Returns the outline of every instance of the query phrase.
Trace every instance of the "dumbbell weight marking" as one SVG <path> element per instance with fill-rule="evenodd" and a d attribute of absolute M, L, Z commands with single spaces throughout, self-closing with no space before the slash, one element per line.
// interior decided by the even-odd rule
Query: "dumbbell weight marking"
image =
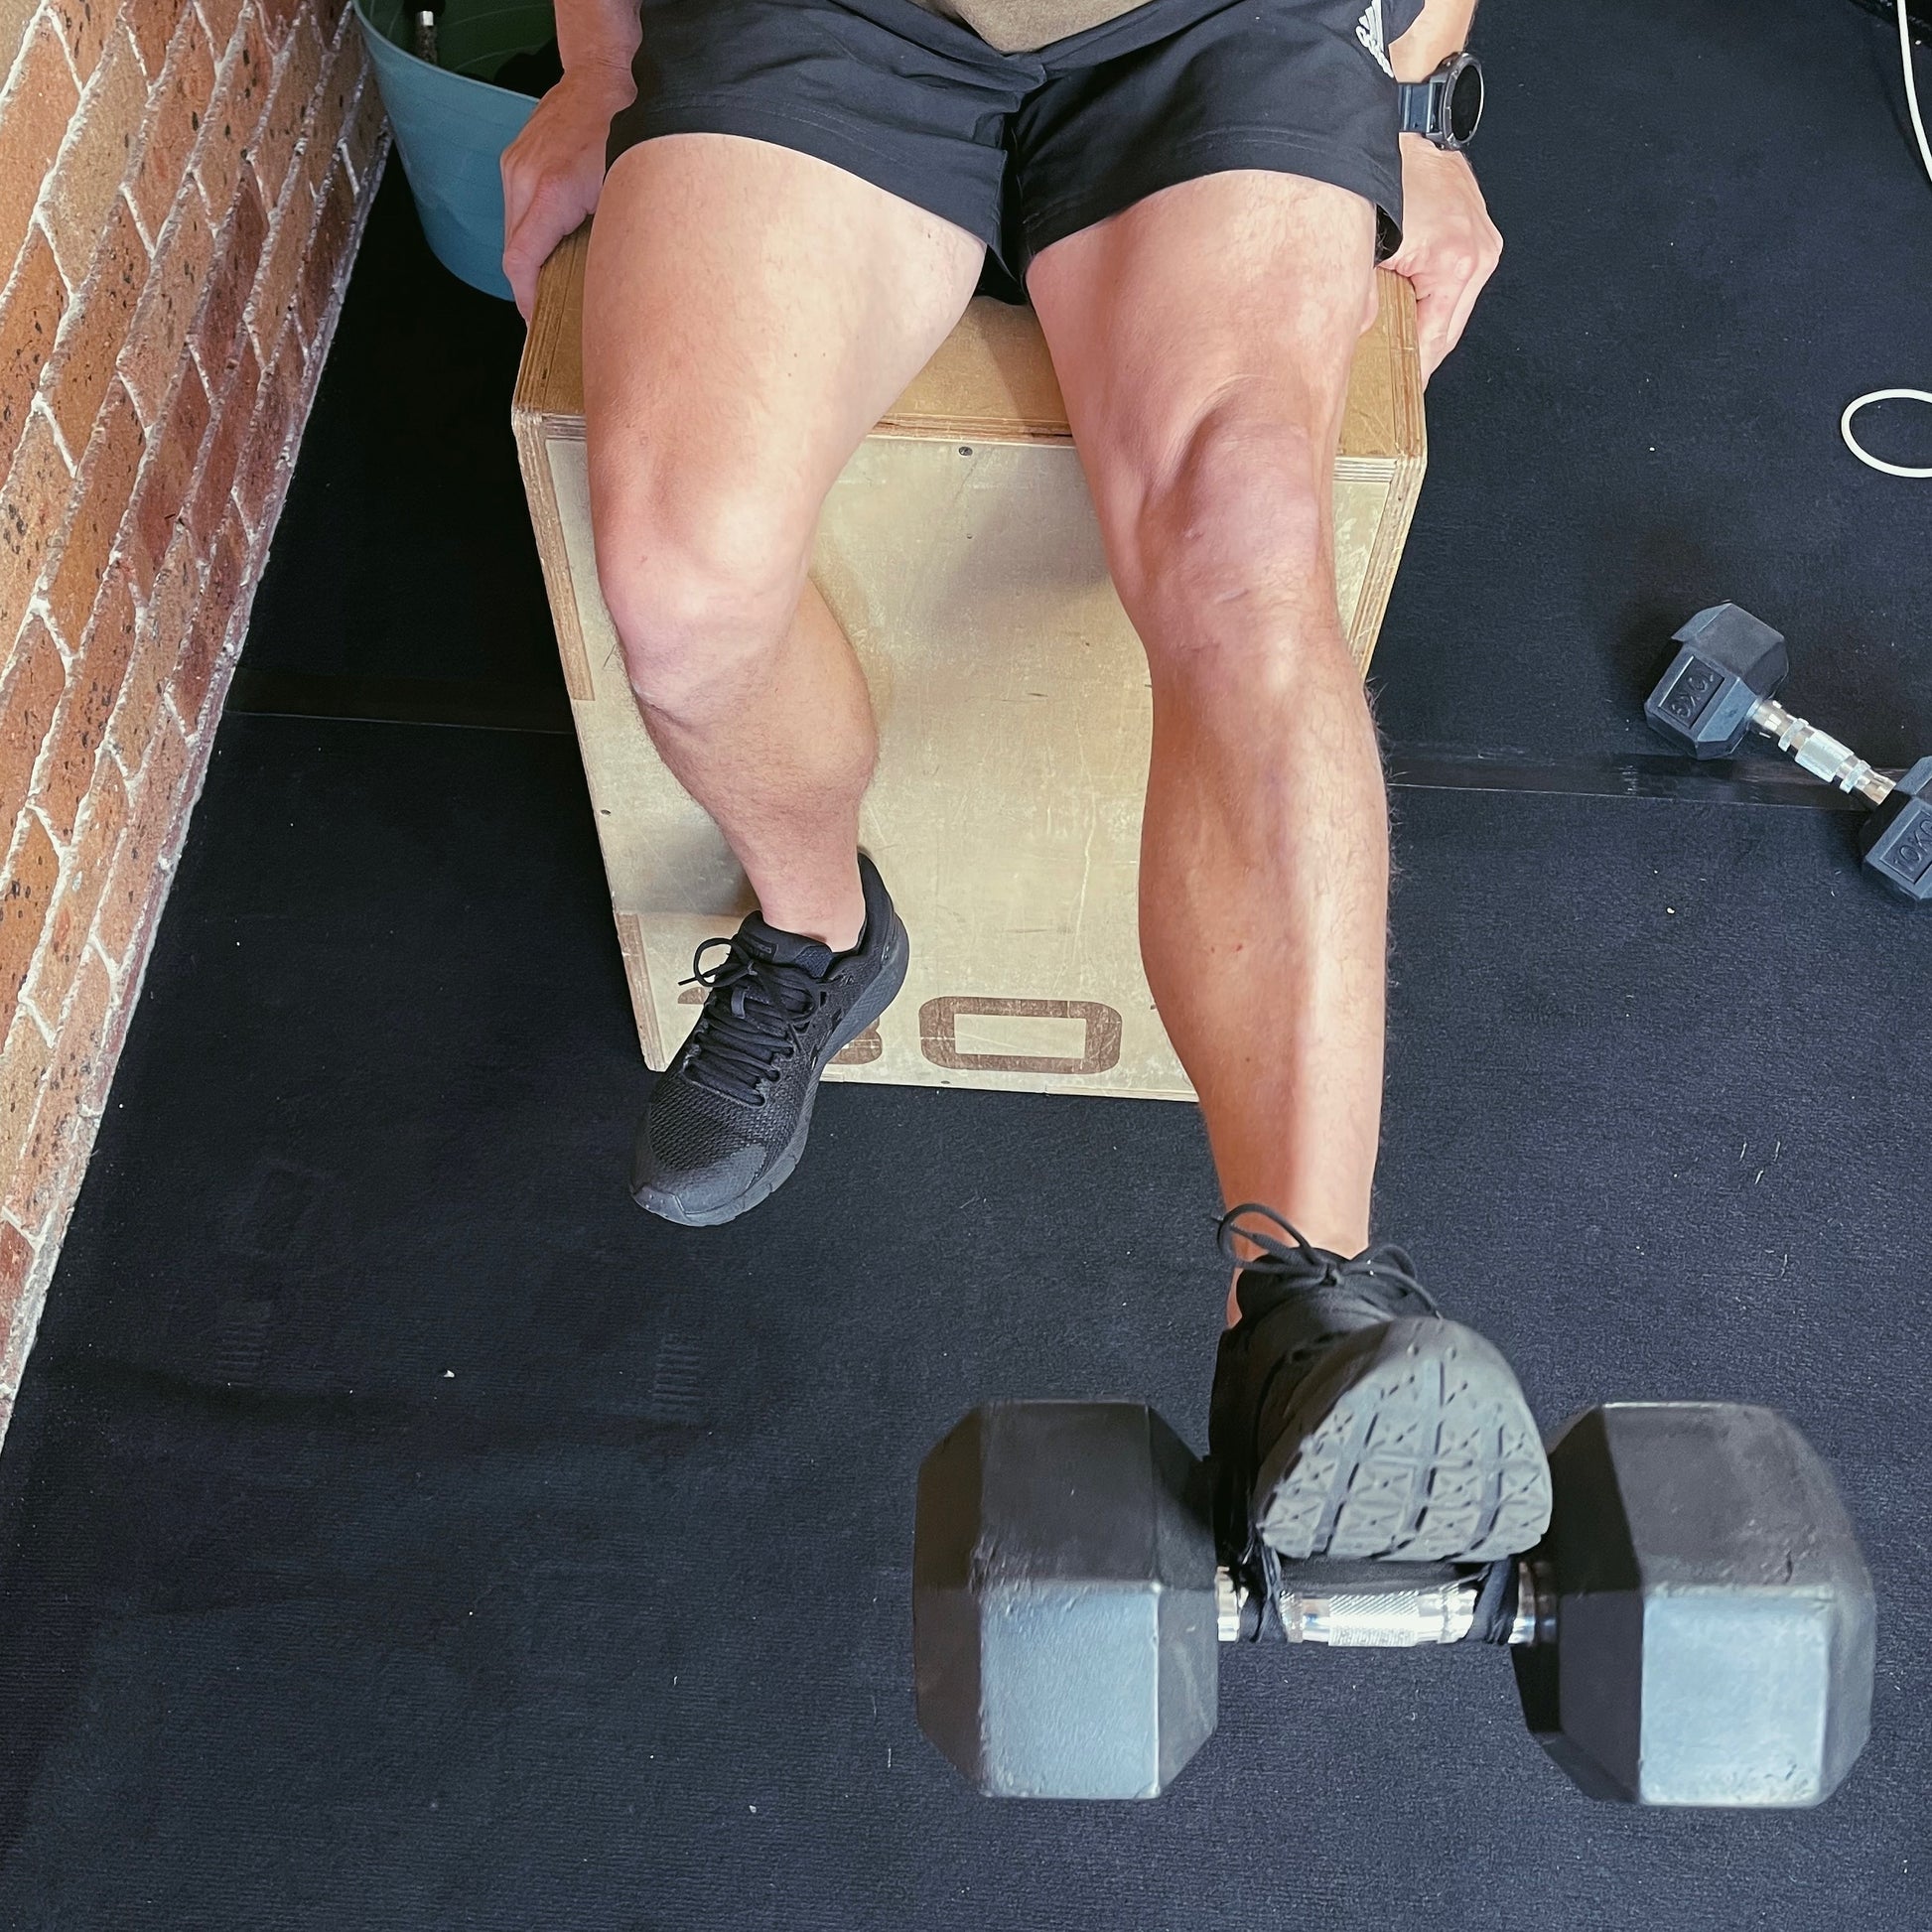
<path fill-rule="evenodd" d="M 1898 779 L 1884 808 L 1866 823 L 1862 842 L 1866 865 L 1893 891 L 1919 904 L 1932 897 L 1932 759 L 1920 759 Z"/>

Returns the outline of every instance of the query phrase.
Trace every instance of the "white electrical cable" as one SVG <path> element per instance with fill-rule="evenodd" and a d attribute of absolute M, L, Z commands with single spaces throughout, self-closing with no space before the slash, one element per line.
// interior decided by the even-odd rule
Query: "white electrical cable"
<path fill-rule="evenodd" d="M 1840 428 L 1843 440 L 1854 456 L 1872 470 L 1904 479 L 1932 479 L 1932 467 L 1904 467 L 1880 460 L 1862 447 L 1851 430 L 1854 416 L 1868 404 L 1891 399 L 1907 399 L 1932 404 L 1932 394 L 1922 389 L 1893 387 L 1870 391 L 1848 404 L 1841 417 Z M 1928 140 L 1919 105 L 1909 32 L 1906 0 L 1896 0 L 1901 65 L 1910 117 L 1917 145 L 1928 179 L 1932 181 L 1932 146 Z"/>

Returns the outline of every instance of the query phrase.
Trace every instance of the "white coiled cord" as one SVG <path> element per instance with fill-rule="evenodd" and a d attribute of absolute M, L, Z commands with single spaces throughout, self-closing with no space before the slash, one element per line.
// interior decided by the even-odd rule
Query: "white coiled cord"
<path fill-rule="evenodd" d="M 1858 442 L 1852 427 L 1854 416 L 1866 406 L 1883 400 L 1902 399 L 1932 404 L 1932 392 L 1917 388 L 1889 387 L 1868 392 L 1848 403 L 1840 419 L 1841 436 L 1852 454 L 1868 468 L 1891 476 L 1908 479 L 1932 479 L 1932 467 L 1911 467 L 1896 465 L 1874 457 Z M 1928 180 L 1932 180 L 1932 146 L 1928 141 L 1918 99 L 1909 32 L 1906 0 L 1896 0 L 1902 72 L 1912 127 Z"/>

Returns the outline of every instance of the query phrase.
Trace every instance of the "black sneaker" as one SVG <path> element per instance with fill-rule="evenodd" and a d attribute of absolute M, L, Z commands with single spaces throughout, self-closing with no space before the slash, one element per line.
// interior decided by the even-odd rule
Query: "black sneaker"
<path fill-rule="evenodd" d="M 1538 1431 L 1513 1372 L 1499 1351 L 1474 1331 L 1442 1316 L 1402 1249 L 1382 1244 L 1348 1260 L 1314 1247 L 1273 1210 L 1249 1203 L 1231 1210 L 1220 1222 L 1219 1246 L 1241 1269 L 1235 1293 L 1241 1318 L 1221 1338 L 1210 1410 L 1210 1445 L 1222 1491 L 1223 1535 L 1245 1550 L 1249 1527 L 1281 1557 L 1390 1558 L 1437 1562 L 1482 1562 L 1530 1549 L 1543 1537 L 1551 1511 L 1551 1481 Z M 1258 1259 L 1242 1263 L 1236 1234 L 1263 1250 Z M 1258 1216 L 1289 1238 L 1253 1224 Z"/>
<path fill-rule="evenodd" d="M 776 929 L 754 912 L 732 938 L 707 940 L 694 957 L 694 978 L 710 991 L 693 1031 L 654 1086 L 638 1128 L 631 1185 L 637 1204 L 670 1221 L 693 1226 L 721 1225 L 759 1203 L 789 1176 L 804 1150 L 821 1072 L 835 1054 L 878 1019 L 899 990 L 907 970 L 908 941 L 875 866 L 862 853 L 859 862 L 867 917 L 858 946 L 836 955 L 824 942 Z M 702 964 L 707 950 L 723 945 L 727 955 L 710 968 Z"/>

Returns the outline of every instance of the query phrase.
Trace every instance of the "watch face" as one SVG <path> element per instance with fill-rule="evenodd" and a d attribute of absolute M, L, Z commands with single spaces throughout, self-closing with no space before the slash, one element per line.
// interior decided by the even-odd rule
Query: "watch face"
<path fill-rule="evenodd" d="M 1471 139 L 1480 119 L 1483 102 L 1483 84 L 1480 67 L 1471 61 L 1460 68 L 1451 80 L 1446 105 L 1447 131 L 1455 145 L 1460 146 Z"/>

